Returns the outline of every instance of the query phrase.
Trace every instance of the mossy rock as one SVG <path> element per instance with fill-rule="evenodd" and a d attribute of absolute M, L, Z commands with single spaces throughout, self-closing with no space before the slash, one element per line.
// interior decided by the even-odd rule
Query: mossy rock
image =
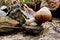
<path fill-rule="evenodd" d="M 13 28 L 15 28 L 15 25 L 17 25 L 17 24 L 14 24 L 14 22 L 16 22 L 16 21 L 12 22 L 12 19 L 8 17 L 5 17 L 5 18 L 0 18 L 0 32 L 9 32 L 9 31 L 13 31 L 14 29 Z M 12 22 L 12 23 L 11 22 Z"/>
<path fill-rule="evenodd" d="M 44 27 L 38 26 L 25 26 L 25 30 L 24 33 L 28 35 L 33 35 L 34 36 L 35 35 L 42 34 L 44 29 L 42 28 Z"/>
<path fill-rule="evenodd" d="M 14 30 L 15 29 L 7 28 L 0 28 L 0 32 L 9 32 Z"/>

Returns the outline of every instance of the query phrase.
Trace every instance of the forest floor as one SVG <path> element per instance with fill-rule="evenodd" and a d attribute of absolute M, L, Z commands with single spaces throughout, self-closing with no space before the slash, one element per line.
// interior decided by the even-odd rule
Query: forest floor
<path fill-rule="evenodd" d="M 0 40 L 60 40 L 60 28 L 59 30 L 60 26 L 60 19 L 53 19 L 52 22 L 47 22 L 42 24 L 42 25 L 44 29 L 43 34 L 41 35 L 33 36 L 27 35 L 29 36 L 25 36 L 19 32 L 16 34 L 4 36 L 0 36 Z M 56 28 L 57 26 L 58 31 L 57 31 L 53 28 Z"/>

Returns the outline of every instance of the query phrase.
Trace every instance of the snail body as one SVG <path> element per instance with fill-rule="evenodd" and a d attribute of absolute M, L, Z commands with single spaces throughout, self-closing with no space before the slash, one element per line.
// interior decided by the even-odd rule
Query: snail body
<path fill-rule="evenodd" d="M 42 8 L 34 14 L 34 18 L 32 18 L 28 20 L 26 20 L 26 22 L 28 25 L 33 22 L 36 21 L 40 23 L 43 23 L 51 20 L 52 19 L 52 15 L 48 8 L 46 7 L 44 7 Z"/>

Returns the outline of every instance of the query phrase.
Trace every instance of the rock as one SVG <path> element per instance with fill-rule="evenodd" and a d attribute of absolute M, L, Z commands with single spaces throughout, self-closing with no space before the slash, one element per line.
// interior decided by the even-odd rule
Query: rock
<path fill-rule="evenodd" d="M 8 17 L 3 17 L 5 18 L 0 18 L 0 29 L 2 27 L 12 27 L 13 26 L 14 27 L 18 24 L 20 23 L 18 22 L 17 21 L 12 19 Z M 5 26 L 3 26 L 3 25 L 4 25 Z"/>
<path fill-rule="evenodd" d="M 29 25 L 31 26 L 25 26 L 24 25 L 25 29 L 24 33 L 27 35 L 31 35 L 36 36 L 34 35 L 42 34 L 43 28 L 44 27 L 39 26 L 35 26 L 37 25 L 33 26 Z"/>
<path fill-rule="evenodd" d="M 19 4 L 18 6 L 16 5 L 14 5 L 11 9 L 8 14 L 9 17 L 19 22 L 19 25 L 22 26 L 25 22 L 25 15 L 21 12 Z"/>
<path fill-rule="evenodd" d="M 56 9 L 59 8 L 59 0 L 50 0 L 46 1 L 48 0 L 44 0 L 41 2 L 41 6 L 39 7 L 45 7 L 43 6 L 47 7 L 52 11 L 58 10 Z"/>
<path fill-rule="evenodd" d="M 3 17 L 5 18 L 0 18 L 0 32 L 7 32 L 15 30 L 12 28 L 16 28 L 14 27 L 20 22 L 15 21 L 17 20 L 12 20 L 12 19 L 8 17 Z"/>
<path fill-rule="evenodd" d="M 7 13 L 1 10 L 0 11 L 0 18 L 4 17 L 8 14 Z"/>

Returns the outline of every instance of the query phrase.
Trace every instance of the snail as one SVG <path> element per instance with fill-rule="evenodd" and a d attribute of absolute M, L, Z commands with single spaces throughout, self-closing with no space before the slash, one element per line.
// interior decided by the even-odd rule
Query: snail
<path fill-rule="evenodd" d="M 26 24 L 29 25 L 31 25 L 29 24 L 35 21 L 39 22 L 39 24 L 49 21 L 52 19 L 52 15 L 48 8 L 46 7 L 44 7 L 42 8 L 34 14 L 34 18 L 28 19 L 26 20 Z"/>

